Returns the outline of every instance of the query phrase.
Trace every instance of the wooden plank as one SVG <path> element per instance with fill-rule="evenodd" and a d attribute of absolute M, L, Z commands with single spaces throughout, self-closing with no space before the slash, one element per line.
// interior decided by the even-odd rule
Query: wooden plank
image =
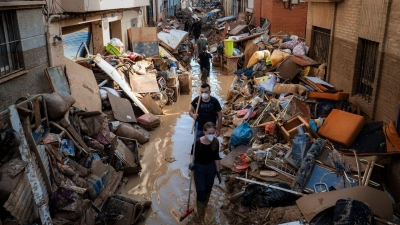
<path fill-rule="evenodd" d="M 99 93 L 99 89 L 95 78 L 92 70 L 90 70 L 72 61 L 65 57 L 64 57 L 63 61 L 66 66 L 66 73 L 70 86 L 71 95 L 75 98 L 75 103 L 73 106 L 85 111 L 101 111 L 102 109 L 101 101 Z"/>

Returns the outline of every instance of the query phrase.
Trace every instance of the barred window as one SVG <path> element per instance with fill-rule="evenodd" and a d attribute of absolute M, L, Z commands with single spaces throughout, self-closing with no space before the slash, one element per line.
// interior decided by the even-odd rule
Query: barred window
<path fill-rule="evenodd" d="M 328 63 L 328 61 L 330 42 L 331 30 L 313 26 L 312 42 L 310 50 L 310 57 L 317 61 L 321 63 Z"/>
<path fill-rule="evenodd" d="M 22 57 L 19 54 L 20 40 L 18 32 L 18 28 L 17 24 L 16 13 L 15 11 L 10 10 L 8 11 L 0 11 L 0 78 L 2 78 L 18 71 L 22 70 L 20 61 Z"/>
<path fill-rule="evenodd" d="M 369 102 L 372 100 L 373 86 L 375 78 L 379 44 L 380 43 L 360 38 L 359 39 L 358 53 L 359 59 L 358 64 L 358 70 L 356 70 L 358 81 L 357 94 L 361 95 L 363 99 Z"/>

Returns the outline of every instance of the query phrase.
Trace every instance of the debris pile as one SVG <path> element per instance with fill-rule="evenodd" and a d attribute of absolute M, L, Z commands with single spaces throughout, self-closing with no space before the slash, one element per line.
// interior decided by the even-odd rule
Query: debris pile
<path fill-rule="evenodd" d="M 325 81 L 325 65 L 306 56 L 308 48 L 301 39 L 295 36 L 275 34 L 270 36 L 266 35 L 250 39 L 243 43 L 245 47 L 243 57 L 245 62 L 242 67 L 228 64 L 228 68 L 237 67 L 232 72 L 235 76 L 228 93 L 228 98 L 222 110 L 223 117 L 221 133 L 223 137 L 221 148 L 226 156 L 220 161 L 224 170 L 226 186 L 230 196 L 223 208 L 230 224 L 278 224 L 296 221 L 292 224 L 319 224 L 318 222 L 353 224 L 357 223 L 372 224 L 376 221 L 381 221 L 385 224 L 392 224 L 400 212 L 391 206 L 399 201 L 396 188 L 381 175 L 395 169 L 390 165 L 391 155 L 400 153 L 400 138 L 393 122 L 386 124 L 382 122 L 368 122 L 361 114 L 359 108 L 348 101 L 350 94 L 342 91 Z"/>
<path fill-rule="evenodd" d="M 7 225 L 11 222 L 22 224 L 40 220 L 42 224 L 95 224 L 99 223 L 116 224 L 137 224 L 144 219 L 145 211 L 151 206 L 151 201 L 138 201 L 125 194 L 124 187 L 128 180 L 126 176 L 139 173 L 141 169 L 139 147 L 150 140 L 151 132 L 162 124 L 158 115 L 162 115 L 164 106 L 178 101 L 180 94 L 191 94 L 191 75 L 169 51 L 170 44 L 165 45 L 162 37 L 157 37 L 157 28 L 131 28 L 130 36 L 131 52 L 124 53 L 119 40 L 114 38 L 106 48 L 108 55 L 89 55 L 74 62 L 64 57 L 63 65 L 47 68 L 45 72 L 53 92 L 22 98 L 7 110 L 0 113 L 0 170 L 2 175 L 0 180 L 1 200 L 2 204 L 0 221 Z"/>

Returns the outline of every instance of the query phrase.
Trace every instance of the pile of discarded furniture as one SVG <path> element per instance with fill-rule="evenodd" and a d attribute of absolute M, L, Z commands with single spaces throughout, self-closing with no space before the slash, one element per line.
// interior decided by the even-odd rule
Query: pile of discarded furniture
<path fill-rule="evenodd" d="M 163 115 L 163 107 L 178 101 L 180 94 L 191 94 L 191 73 L 185 69 L 167 49 L 159 45 L 156 28 L 131 28 L 130 38 L 132 52 L 121 53 L 117 46 L 107 46 L 105 55 L 89 55 L 85 58 L 79 58 L 74 61 L 64 57 L 62 65 L 46 68 L 45 74 L 53 92 L 21 98 L 6 110 L 0 113 L 0 199 L 2 207 L 0 220 L 5 224 L 13 223 L 24 224 L 40 220 L 42 224 L 136 224 L 144 220 L 144 213 L 152 203 L 148 201 L 139 202 L 126 194 L 124 187 L 128 180 L 126 176 L 139 173 L 141 169 L 139 147 L 150 140 L 151 132 L 162 124 L 159 115 Z M 143 29 L 141 33 L 136 30 Z"/>
<path fill-rule="evenodd" d="M 394 207 L 399 200 L 397 181 L 392 182 L 390 175 L 398 173 L 398 166 L 391 164 L 391 156 L 400 153 L 400 140 L 398 129 L 393 121 L 388 124 L 381 122 L 368 122 L 361 114 L 359 108 L 349 102 L 350 93 L 343 92 L 324 80 L 326 66 L 306 56 L 308 50 L 303 41 L 294 36 L 276 35 L 263 40 L 249 40 L 246 44 L 244 67 L 233 72 L 235 77 L 228 94 L 228 98 L 223 108 L 222 149 L 226 156 L 221 160 L 221 164 L 225 169 L 227 189 L 231 195 L 224 211 L 232 224 L 254 223 L 256 217 L 258 224 L 277 224 L 291 222 L 298 224 L 375 224 L 377 220 L 385 224 L 392 224 L 399 214 L 398 206 Z M 272 215 L 278 207 L 290 207 L 300 213 L 290 221 Z"/>

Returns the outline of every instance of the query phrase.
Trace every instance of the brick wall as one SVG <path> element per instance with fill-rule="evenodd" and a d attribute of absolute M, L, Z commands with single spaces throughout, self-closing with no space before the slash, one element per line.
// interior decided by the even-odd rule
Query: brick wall
<path fill-rule="evenodd" d="M 380 76 L 380 82 L 375 111 L 376 119 L 385 121 L 396 120 L 397 113 L 400 102 L 400 77 L 399 73 L 400 69 L 400 39 L 399 35 L 400 33 L 400 1 L 392 1 L 389 12 L 388 24 L 386 38 L 385 52 L 383 55 L 383 61 L 382 70 Z"/>
<path fill-rule="evenodd" d="M 270 30 L 270 34 L 277 33 L 281 31 L 284 33 L 289 33 L 297 35 L 301 37 L 305 38 L 306 34 L 307 14 L 307 6 L 306 2 L 301 8 L 299 4 L 293 10 L 285 9 L 282 2 L 278 2 L 274 0 L 262 0 L 261 11 L 261 17 L 268 19 L 271 23 Z"/>
<path fill-rule="evenodd" d="M 400 2 L 394 0 L 389 6 L 389 11 L 384 16 L 388 15 L 386 35 L 378 40 L 372 40 L 378 42 L 381 50 L 378 54 L 378 64 L 376 78 L 374 84 L 374 91 L 373 100 L 369 103 L 361 99 L 357 92 L 358 79 L 355 75 L 358 69 L 357 53 L 358 41 L 359 37 L 365 35 L 360 23 L 367 24 L 369 19 L 362 16 L 362 0 L 346 0 L 336 4 L 336 20 L 333 13 L 326 18 L 328 22 L 330 16 L 332 26 L 323 28 L 332 29 L 332 39 L 333 43 L 330 50 L 331 58 L 330 65 L 328 65 L 328 81 L 339 89 L 352 93 L 350 101 L 360 106 L 361 110 L 373 119 L 377 121 L 386 121 L 395 120 L 400 102 L 400 76 L 397 74 L 400 69 L 400 39 L 399 35 L 400 31 Z M 309 5 L 307 23 L 307 44 L 311 43 L 311 37 L 312 26 L 321 26 L 320 22 L 322 4 L 327 4 L 322 7 L 335 7 L 335 3 L 313 3 Z M 380 25 L 378 29 L 374 29 L 376 33 L 385 32 L 384 26 Z M 384 1 L 379 0 L 377 1 L 367 1 L 373 4 L 383 4 Z M 377 17 L 372 17 L 369 26 L 377 26 L 372 19 Z M 327 23 L 321 27 L 329 25 Z M 371 7 L 370 4 L 365 7 Z M 374 36 L 379 37 L 379 35 Z"/>
<path fill-rule="evenodd" d="M 262 0 L 254 0 L 254 5 L 253 12 L 254 18 L 254 22 L 256 26 L 260 26 L 261 10 L 261 4 Z"/>

